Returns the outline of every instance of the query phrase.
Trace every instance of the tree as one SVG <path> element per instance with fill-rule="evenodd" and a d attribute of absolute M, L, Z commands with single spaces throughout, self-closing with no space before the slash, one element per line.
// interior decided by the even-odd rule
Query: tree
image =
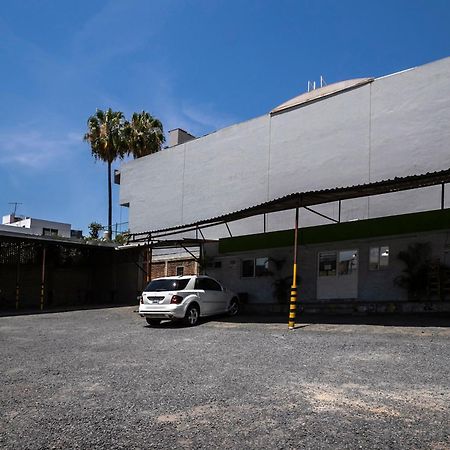
<path fill-rule="evenodd" d="M 422 296 L 426 293 L 428 285 L 428 280 L 430 269 L 430 262 L 432 253 L 431 242 L 417 242 L 409 245 L 406 251 L 399 252 L 397 258 L 403 262 L 406 267 L 402 270 L 403 274 L 396 277 L 394 281 L 395 284 L 406 289 L 408 293 L 408 299 L 413 300 L 421 300 Z"/>
<path fill-rule="evenodd" d="M 118 158 L 122 160 L 127 152 L 126 147 L 125 132 L 124 134 L 125 124 L 124 116 L 122 112 L 114 111 L 110 108 L 105 111 L 97 109 L 95 114 L 89 117 L 87 123 L 88 131 L 84 136 L 84 140 L 90 143 L 92 155 L 96 160 L 100 160 L 107 163 L 108 171 L 108 235 L 110 240 L 112 235 L 112 184 L 111 180 L 112 176 L 112 162 Z"/>
<path fill-rule="evenodd" d="M 88 236 L 92 239 L 99 239 L 99 234 L 103 227 L 100 223 L 96 222 L 92 222 L 88 225 L 90 236 Z"/>
<path fill-rule="evenodd" d="M 131 121 L 126 123 L 125 128 L 125 132 L 127 147 L 127 153 L 135 158 L 138 158 L 160 151 L 165 139 L 163 132 L 163 125 L 158 119 L 151 116 L 148 112 L 144 111 L 140 113 L 134 113 L 132 116 Z"/>

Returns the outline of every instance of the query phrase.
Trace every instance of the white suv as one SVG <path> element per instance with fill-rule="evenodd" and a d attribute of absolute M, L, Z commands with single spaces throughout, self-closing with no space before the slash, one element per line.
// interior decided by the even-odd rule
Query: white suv
<path fill-rule="evenodd" d="M 237 295 L 221 286 L 216 280 L 206 276 L 181 276 L 159 278 L 152 280 L 143 292 L 140 299 L 139 312 L 140 316 L 146 318 L 148 324 L 157 325 L 164 319 L 173 320 L 182 319 L 186 325 L 192 326 L 197 324 L 200 317 L 210 316 L 216 314 L 227 313 L 232 316 L 236 315 L 240 309 Z"/>

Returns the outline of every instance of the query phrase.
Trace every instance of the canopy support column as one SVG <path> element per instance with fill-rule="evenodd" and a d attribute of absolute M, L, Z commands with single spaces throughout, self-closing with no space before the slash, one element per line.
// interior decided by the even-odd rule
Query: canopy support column
<path fill-rule="evenodd" d="M 294 248 L 293 271 L 293 279 L 291 289 L 290 301 L 289 318 L 288 326 L 289 330 L 293 330 L 295 326 L 296 311 L 297 305 L 296 306 L 297 298 L 297 264 L 298 242 L 298 233 L 299 213 L 299 209 L 297 205 L 296 210 L 295 218 L 294 239 Z"/>
<path fill-rule="evenodd" d="M 45 245 L 43 248 L 42 259 L 41 282 L 40 299 L 40 309 L 43 310 L 44 308 L 44 304 L 45 284 L 45 279 L 46 259 L 46 248 Z"/>
<path fill-rule="evenodd" d="M 148 241 L 147 254 L 146 274 L 146 280 L 147 284 L 151 281 L 152 261 L 152 250 L 151 237 Z"/>
<path fill-rule="evenodd" d="M 205 260 L 204 243 L 200 243 L 199 250 L 199 263 L 200 267 L 199 274 L 201 275 L 205 274 L 205 269 L 204 264 L 205 266 Z"/>
<path fill-rule="evenodd" d="M 19 309 L 20 291 L 20 270 L 21 250 L 21 243 L 19 242 L 17 246 L 17 261 L 16 280 L 15 307 L 17 311 Z"/>

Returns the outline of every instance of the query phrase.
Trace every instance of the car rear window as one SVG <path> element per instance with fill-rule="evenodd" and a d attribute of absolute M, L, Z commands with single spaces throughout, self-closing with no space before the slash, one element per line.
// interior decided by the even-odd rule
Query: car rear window
<path fill-rule="evenodd" d="M 151 281 L 145 289 L 146 292 L 171 291 L 177 291 L 185 289 L 189 281 L 189 278 L 185 279 L 159 279 Z"/>

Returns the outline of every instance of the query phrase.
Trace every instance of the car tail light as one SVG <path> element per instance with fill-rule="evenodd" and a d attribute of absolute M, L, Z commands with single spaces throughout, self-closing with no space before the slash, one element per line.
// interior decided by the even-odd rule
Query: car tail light
<path fill-rule="evenodd" d="M 178 295 L 173 295 L 170 302 L 172 304 L 179 304 L 183 301 L 183 297 L 182 297 Z"/>

